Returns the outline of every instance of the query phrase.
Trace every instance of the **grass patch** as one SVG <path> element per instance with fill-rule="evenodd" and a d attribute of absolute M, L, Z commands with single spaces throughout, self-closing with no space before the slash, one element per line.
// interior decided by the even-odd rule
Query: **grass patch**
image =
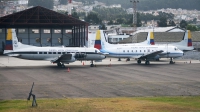
<path fill-rule="evenodd" d="M 0 111 L 3 112 L 14 112 L 18 111 L 23 112 L 32 111 L 30 112 L 46 111 L 59 112 L 61 111 L 68 112 L 118 112 L 124 111 L 125 112 L 133 112 L 131 111 L 140 112 L 199 112 L 200 110 L 200 96 L 188 97 L 190 96 L 186 97 L 144 97 L 122 98 L 77 98 L 55 99 L 37 99 L 38 106 L 36 107 L 31 107 L 31 101 L 21 100 L 6 100 L 0 101 Z"/>

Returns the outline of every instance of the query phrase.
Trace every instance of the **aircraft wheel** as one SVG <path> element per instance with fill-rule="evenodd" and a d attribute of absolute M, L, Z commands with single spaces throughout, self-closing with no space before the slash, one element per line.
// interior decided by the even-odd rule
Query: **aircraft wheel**
<path fill-rule="evenodd" d="M 65 68 L 65 65 L 63 64 L 61 64 L 62 68 Z"/>
<path fill-rule="evenodd" d="M 172 61 L 170 61 L 170 64 L 174 64 L 174 62 Z"/>
<path fill-rule="evenodd" d="M 91 64 L 90 67 L 94 67 L 94 64 Z"/>
<path fill-rule="evenodd" d="M 58 67 L 61 67 L 62 65 L 59 61 L 57 64 Z"/>
<path fill-rule="evenodd" d="M 151 63 L 148 61 L 146 61 L 145 64 L 148 65 Z"/>
<path fill-rule="evenodd" d="M 141 64 L 141 60 L 137 60 L 137 63 L 140 64 Z"/>

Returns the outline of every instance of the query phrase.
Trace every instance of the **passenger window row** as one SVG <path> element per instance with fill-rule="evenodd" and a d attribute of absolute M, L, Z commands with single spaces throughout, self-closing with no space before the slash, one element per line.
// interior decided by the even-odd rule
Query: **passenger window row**
<path fill-rule="evenodd" d="M 38 54 L 66 54 L 66 52 L 38 52 Z"/>
<path fill-rule="evenodd" d="M 123 50 L 124 54 L 126 52 L 129 52 L 129 50 Z M 130 52 L 135 52 L 132 50 L 130 50 Z M 149 48 L 147 51 L 148 52 L 150 52 Z M 142 50 L 138 50 L 140 52 L 142 52 Z M 143 50 L 143 52 L 146 52 L 146 50 Z M 136 53 L 138 51 L 136 50 L 135 50 Z M 152 52 L 154 51 L 153 49 Z"/>

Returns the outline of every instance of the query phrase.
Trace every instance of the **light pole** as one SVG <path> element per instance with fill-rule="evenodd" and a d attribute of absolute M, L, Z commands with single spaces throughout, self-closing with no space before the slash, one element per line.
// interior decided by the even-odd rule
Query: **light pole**
<path fill-rule="evenodd" d="M 137 11 L 136 8 L 138 2 L 139 4 L 139 1 L 137 0 L 131 0 L 129 1 L 133 3 L 133 26 L 137 26 Z"/>
<path fill-rule="evenodd" d="M 138 2 L 139 4 L 139 0 L 131 0 L 129 1 L 133 3 L 133 32 L 136 32 L 137 28 L 137 14 L 136 7 Z M 132 44 L 133 42 L 133 37 L 132 39 Z M 136 34 L 136 36 L 137 36 L 137 35 Z"/>

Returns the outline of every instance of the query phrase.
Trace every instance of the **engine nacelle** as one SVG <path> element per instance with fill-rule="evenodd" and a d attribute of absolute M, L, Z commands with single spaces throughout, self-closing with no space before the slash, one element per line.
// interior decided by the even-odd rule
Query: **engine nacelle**
<path fill-rule="evenodd" d="M 78 59 L 82 59 L 86 57 L 86 54 L 84 53 L 75 53 L 75 54 L 74 58 Z"/>
<path fill-rule="evenodd" d="M 154 57 L 148 57 L 147 60 L 152 61 L 159 61 L 160 57 L 161 56 L 157 55 Z M 142 59 L 145 60 L 147 59 Z"/>
<path fill-rule="evenodd" d="M 159 61 L 160 57 L 161 56 L 157 55 L 154 57 L 156 61 Z"/>

